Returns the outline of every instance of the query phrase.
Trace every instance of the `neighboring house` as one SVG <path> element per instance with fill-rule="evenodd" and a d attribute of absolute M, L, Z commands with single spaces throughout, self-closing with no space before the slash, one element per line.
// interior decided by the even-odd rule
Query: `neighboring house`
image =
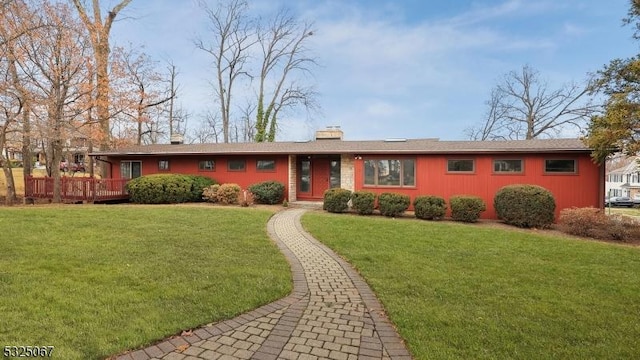
<path fill-rule="evenodd" d="M 630 157 L 618 162 L 606 172 L 606 188 L 605 186 L 606 195 L 611 197 L 618 196 L 627 196 L 632 198 L 636 195 L 640 194 L 640 157 Z"/>
<path fill-rule="evenodd" d="M 511 184 L 537 184 L 550 190 L 555 196 L 558 214 L 562 208 L 577 207 L 602 207 L 604 195 L 604 166 L 595 165 L 590 158 L 590 151 L 579 139 L 557 139 L 506 141 L 440 141 L 436 139 L 393 139 L 374 141 L 344 141 L 340 129 L 329 129 L 316 132 L 316 141 L 294 142 L 203 144 L 170 144 L 141 146 L 89 154 L 109 164 L 110 178 L 129 178 L 158 173 L 182 173 L 206 175 L 221 183 L 236 183 L 245 188 L 252 184 L 267 180 L 276 180 L 286 185 L 286 196 L 289 201 L 321 200 L 326 189 L 337 187 L 353 190 L 369 190 L 376 193 L 395 192 L 410 195 L 412 200 L 419 195 L 438 195 L 448 200 L 453 195 L 475 195 L 484 199 L 488 207 L 482 218 L 496 218 L 492 199 L 501 187 Z"/>

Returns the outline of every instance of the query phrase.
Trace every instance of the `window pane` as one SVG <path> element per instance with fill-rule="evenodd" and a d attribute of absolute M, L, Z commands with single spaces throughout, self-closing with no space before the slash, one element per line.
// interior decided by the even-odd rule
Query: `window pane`
<path fill-rule="evenodd" d="M 400 184 L 400 160 L 378 160 L 377 164 L 378 168 L 378 185 L 399 186 Z"/>
<path fill-rule="evenodd" d="M 413 160 L 403 160 L 403 185 L 406 186 L 415 186 L 415 161 Z"/>
<path fill-rule="evenodd" d="M 474 161 L 469 159 L 465 159 L 463 160 L 448 160 L 448 164 L 447 169 L 450 172 L 473 172 L 474 170 Z"/>
<path fill-rule="evenodd" d="M 330 188 L 339 188 L 341 184 L 341 165 L 340 160 L 331 160 L 330 165 Z"/>
<path fill-rule="evenodd" d="M 169 161 L 167 160 L 159 160 L 158 165 L 158 169 L 161 170 L 169 170 Z"/>
<path fill-rule="evenodd" d="M 545 160 L 545 172 L 558 173 L 576 173 L 576 165 L 575 160 L 557 159 L 559 160 Z"/>
<path fill-rule="evenodd" d="M 121 178 L 126 179 L 131 179 L 131 163 L 127 161 L 123 161 L 122 163 L 121 161 Z"/>
<path fill-rule="evenodd" d="M 245 161 L 243 160 L 229 160 L 227 164 L 228 164 L 228 170 L 233 171 L 241 171 L 245 170 Z"/>
<path fill-rule="evenodd" d="M 375 161 L 371 160 L 366 160 L 365 162 L 364 160 L 365 176 L 365 182 L 364 180 L 365 185 L 375 185 Z"/>
<path fill-rule="evenodd" d="M 302 160 L 301 162 L 300 179 L 300 192 L 310 192 L 310 160 Z"/>
<path fill-rule="evenodd" d="M 275 160 L 258 160 L 257 163 L 257 170 L 260 171 L 275 171 Z"/>
<path fill-rule="evenodd" d="M 202 171 L 214 171 L 215 169 L 215 164 L 214 160 L 206 160 L 202 161 L 199 161 L 199 170 Z"/>
<path fill-rule="evenodd" d="M 522 172 L 522 160 L 494 160 L 494 172 Z"/>
<path fill-rule="evenodd" d="M 141 162 L 137 161 L 133 162 L 131 162 L 131 178 L 137 178 L 141 176 Z"/>

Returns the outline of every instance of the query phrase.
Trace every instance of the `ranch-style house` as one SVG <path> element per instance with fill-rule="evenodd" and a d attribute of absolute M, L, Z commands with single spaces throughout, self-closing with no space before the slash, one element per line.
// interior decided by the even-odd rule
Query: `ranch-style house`
<path fill-rule="evenodd" d="M 605 189 L 604 166 L 595 164 L 590 157 L 590 150 L 580 139 L 546 139 L 503 141 L 440 141 L 436 139 L 392 139 L 373 141 L 345 141 L 341 130 L 335 127 L 316 132 L 315 140 L 300 142 L 187 144 L 179 143 L 139 146 L 89 154 L 108 164 L 108 176 L 112 178 L 133 178 L 144 175 L 163 173 L 199 174 L 211 177 L 220 183 L 236 183 L 245 189 L 252 184 L 272 179 L 285 184 L 287 201 L 321 200 L 326 189 L 340 187 L 353 191 L 368 190 L 376 193 L 395 192 L 410 195 L 412 200 L 418 195 L 437 195 L 447 199 L 456 195 L 475 195 L 483 198 L 487 205 L 487 211 L 482 214 L 482 218 L 496 218 L 493 202 L 494 195 L 502 187 L 509 184 L 533 184 L 542 186 L 552 192 L 556 200 L 558 214 L 561 209 L 573 207 L 601 207 Z"/>

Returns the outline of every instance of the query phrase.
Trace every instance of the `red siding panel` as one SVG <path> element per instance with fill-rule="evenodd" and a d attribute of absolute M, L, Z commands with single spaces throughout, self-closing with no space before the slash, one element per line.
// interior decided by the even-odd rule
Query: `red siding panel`
<path fill-rule="evenodd" d="M 261 156 L 257 157 L 247 156 L 154 156 L 118 158 L 108 158 L 112 165 L 112 172 L 111 177 L 116 178 L 121 178 L 120 167 L 120 161 L 142 161 L 142 175 L 147 175 L 161 173 L 175 173 L 207 176 L 215 180 L 220 183 L 235 183 L 239 185 L 244 189 L 253 184 L 264 181 L 273 180 L 283 183 L 285 186 L 285 194 L 288 194 L 288 157 L 281 155 L 276 155 L 272 156 Z M 257 160 L 275 160 L 275 171 L 257 171 Z M 230 160 L 245 160 L 245 171 L 229 171 L 227 165 Z M 203 171 L 199 170 L 199 162 L 205 160 L 215 160 L 215 171 Z M 158 160 L 169 160 L 169 171 L 160 171 L 158 168 Z"/>
<path fill-rule="evenodd" d="M 487 205 L 487 211 L 482 214 L 482 218 L 497 218 L 493 206 L 493 199 L 497 191 L 503 186 L 513 184 L 534 184 L 544 187 L 553 193 L 557 204 L 556 217 L 562 209 L 572 207 L 601 207 L 602 201 L 601 197 L 600 168 L 592 162 L 588 154 L 577 154 L 573 156 L 531 154 L 518 156 L 490 155 L 479 155 L 456 157 L 450 157 L 442 155 L 422 155 L 416 157 L 416 188 L 394 187 L 373 187 L 364 185 L 364 160 L 379 158 L 405 158 L 405 156 L 369 156 L 363 155 L 361 159 L 355 160 L 355 190 L 369 190 L 377 193 L 388 192 L 394 192 L 403 193 L 411 196 L 412 201 L 417 195 L 435 195 L 443 197 L 448 202 L 449 198 L 456 195 L 474 195 L 483 198 Z M 544 159 L 577 159 L 577 174 L 544 174 Z M 522 159 L 524 164 L 524 172 L 517 174 L 497 174 L 493 172 L 493 159 Z M 475 159 L 475 171 L 471 173 L 447 173 L 447 162 L 448 158 Z"/>

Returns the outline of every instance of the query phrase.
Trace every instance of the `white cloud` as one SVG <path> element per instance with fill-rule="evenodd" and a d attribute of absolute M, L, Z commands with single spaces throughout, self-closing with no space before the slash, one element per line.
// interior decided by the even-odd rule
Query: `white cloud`
<path fill-rule="evenodd" d="M 309 47 L 317 56 L 322 66 L 314 72 L 321 95 L 319 99 L 325 116 L 310 122 L 296 113 L 282 121 L 283 139 L 298 139 L 308 137 L 313 126 L 342 125 L 348 138 L 417 137 L 446 136 L 434 134 L 444 132 L 448 138 L 461 138 L 463 130 L 484 114 L 484 101 L 500 75 L 528 63 L 547 74 L 562 74 L 564 79 L 581 70 L 575 60 L 584 61 L 584 56 L 564 53 L 562 60 L 571 65 L 571 71 L 555 65 L 567 45 L 574 45 L 586 34 L 589 24 L 572 18 L 586 9 L 570 11 L 582 1 L 559 2 L 555 0 L 477 0 L 461 4 L 457 1 L 447 8 L 461 9 L 449 17 L 432 10 L 428 3 L 418 5 L 420 12 L 408 14 L 409 8 L 403 3 L 395 1 L 376 1 L 300 0 L 294 4 L 285 0 L 257 0 L 251 3 L 254 12 L 267 16 L 283 5 L 295 8 L 301 18 L 314 21 L 316 30 Z M 155 5 L 144 18 L 147 28 L 140 25 L 129 31 L 129 38 L 138 34 L 154 44 L 154 49 L 175 60 L 181 73 L 181 83 L 186 92 L 182 99 L 195 107 L 209 100 L 206 79 L 210 78 L 207 57 L 194 49 L 191 39 L 198 33 L 206 35 L 202 17 L 192 3 L 176 6 L 174 0 L 153 0 Z M 598 8 L 595 1 L 589 7 Z"/>

